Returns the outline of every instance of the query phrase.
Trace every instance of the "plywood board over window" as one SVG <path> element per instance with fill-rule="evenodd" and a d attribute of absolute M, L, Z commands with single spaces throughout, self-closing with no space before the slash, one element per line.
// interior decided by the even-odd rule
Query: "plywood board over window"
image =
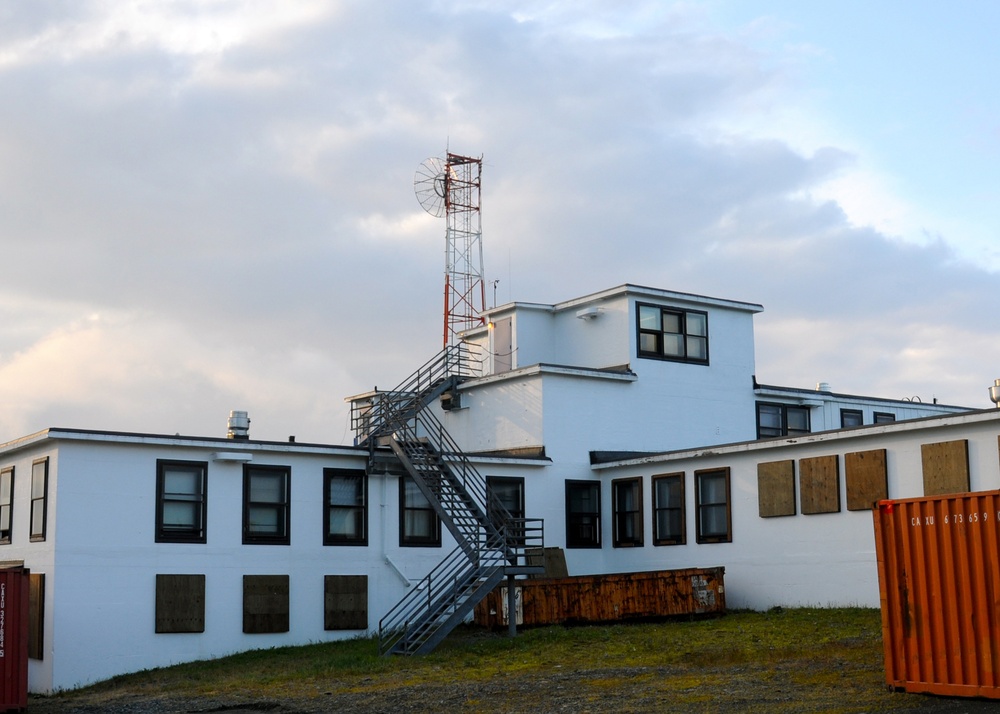
<path fill-rule="evenodd" d="M 794 471 L 794 460 L 785 460 L 783 461 L 760 463 L 757 467 L 759 514 L 761 518 L 784 516 L 792 516 L 796 514 Z"/>
<path fill-rule="evenodd" d="M 324 630 L 368 630 L 368 575 L 326 575 L 324 579 L 325 597 Z"/>
<path fill-rule="evenodd" d="M 200 633 L 205 631 L 205 574 L 156 574 L 155 614 L 155 633 Z"/>
<path fill-rule="evenodd" d="M 28 657 L 33 659 L 40 660 L 44 659 L 44 611 L 45 589 L 45 574 L 30 573 L 29 578 L 29 620 L 28 643 Z"/>
<path fill-rule="evenodd" d="M 888 499 L 886 449 L 876 449 L 867 451 L 847 453 L 845 457 L 845 476 L 848 511 L 870 510 L 877 501 Z"/>
<path fill-rule="evenodd" d="M 836 513 L 840 511 L 840 496 L 838 459 L 837 455 L 824 456 L 800 459 L 799 466 L 801 513 L 808 514 Z"/>
<path fill-rule="evenodd" d="M 243 633 L 280 633 L 289 631 L 289 575 L 244 575 L 243 614 Z"/>
<path fill-rule="evenodd" d="M 929 496 L 968 492 L 970 488 L 968 450 L 968 441 L 959 440 L 921 445 L 924 496 Z"/>

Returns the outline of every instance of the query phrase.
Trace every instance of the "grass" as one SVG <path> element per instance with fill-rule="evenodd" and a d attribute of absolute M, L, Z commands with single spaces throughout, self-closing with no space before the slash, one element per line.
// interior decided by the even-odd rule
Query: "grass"
<path fill-rule="evenodd" d="M 373 638 L 249 652 L 229 657 L 120 676 L 93 686 L 36 699 L 38 703 L 92 705 L 122 697 L 186 697 L 212 699 L 303 701 L 327 696 L 371 710 L 392 710 L 391 699 L 405 693 L 408 701 L 428 695 L 470 711 L 505 711 L 498 701 L 514 706 L 506 711 L 544 710 L 554 696 L 595 711 L 691 710 L 868 712 L 910 708 L 924 698 L 887 691 L 883 680 L 880 612 L 868 609 L 777 609 L 766 612 L 734 612 L 714 619 L 577 627 L 554 626 L 525 630 L 513 639 L 472 627 L 455 631 L 433 654 L 422 657 L 379 657 Z"/>

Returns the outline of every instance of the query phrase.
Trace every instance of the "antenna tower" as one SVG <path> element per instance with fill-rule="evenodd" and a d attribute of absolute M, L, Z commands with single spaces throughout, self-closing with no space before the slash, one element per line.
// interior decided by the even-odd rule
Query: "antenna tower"
<path fill-rule="evenodd" d="M 443 345 L 447 347 L 460 341 L 457 333 L 484 324 L 485 297 L 480 200 L 482 159 L 463 156 L 447 152 L 445 159 L 434 157 L 423 162 L 418 169 L 414 181 L 415 193 L 422 207 L 436 217 L 446 216 L 446 225 Z"/>

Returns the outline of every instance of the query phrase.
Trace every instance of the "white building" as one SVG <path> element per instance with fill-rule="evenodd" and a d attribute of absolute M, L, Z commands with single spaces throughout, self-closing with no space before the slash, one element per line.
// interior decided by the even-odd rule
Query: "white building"
<path fill-rule="evenodd" d="M 53 428 L 0 445 L 0 561 L 25 565 L 33 574 L 29 688 L 37 693 L 82 685 L 121 673 L 240 651 L 354 636 L 374 629 L 401 597 L 438 592 L 419 581 L 440 563 L 467 581 L 464 589 L 442 594 L 463 618 L 473 601 L 502 578 L 525 573 L 524 546 L 542 544 L 523 517 L 544 519 L 544 545 L 563 548 L 571 575 L 724 565 L 729 606 L 879 604 L 870 507 L 875 500 L 1000 487 L 1000 413 L 921 403 L 761 385 L 755 381 L 752 319 L 759 305 L 626 285 L 556 305 L 512 303 L 488 311 L 489 324 L 466 335 L 469 348 L 433 361 L 404 389 L 363 394 L 351 399 L 359 437 L 353 446 L 254 441 L 235 420 L 231 438 L 164 436 Z M 487 491 L 502 504 L 484 502 Z"/>

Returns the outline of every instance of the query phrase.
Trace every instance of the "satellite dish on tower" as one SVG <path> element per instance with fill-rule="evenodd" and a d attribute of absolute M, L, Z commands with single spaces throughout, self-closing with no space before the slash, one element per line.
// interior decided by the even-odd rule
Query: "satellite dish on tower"
<path fill-rule="evenodd" d="M 446 232 L 443 342 L 445 347 L 459 343 L 463 331 L 484 324 L 485 296 L 480 205 L 482 158 L 468 157 L 448 152 L 444 158 L 434 157 L 426 159 L 417 169 L 414 180 L 414 190 L 419 203 L 428 213 L 436 217 L 446 217 Z"/>
<path fill-rule="evenodd" d="M 422 162 L 416 172 L 414 179 L 414 191 L 420 205 L 430 214 L 439 218 L 445 214 L 446 206 L 446 199 L 448 190 L 446 173 L 449 169 L 444 160 L 438 157 L 431 157 Z"/>

